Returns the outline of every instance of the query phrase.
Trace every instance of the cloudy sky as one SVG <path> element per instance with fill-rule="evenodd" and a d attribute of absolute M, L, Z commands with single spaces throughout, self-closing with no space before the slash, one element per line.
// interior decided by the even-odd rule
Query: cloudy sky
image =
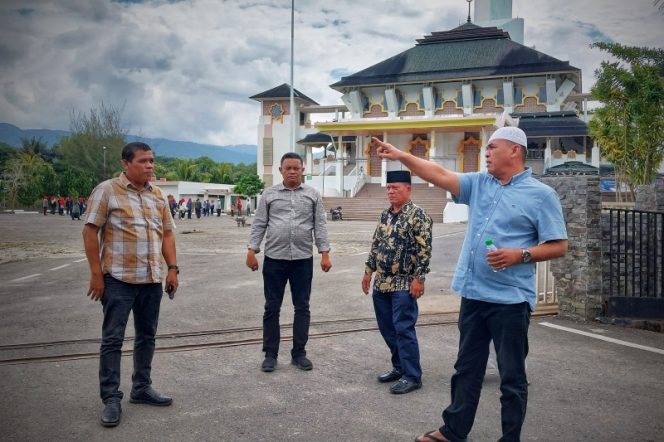
<path fill-rule="evenodd" d="M 255 144 L 259 104 L 247 97 L 288 81 L 290 57 L 290 0 L 1 0 L 0 5 L 0 120 L 25 128 L 69 129 L 70 110 L 86 111 L 102 102 L 124 108 L 123 120 L 130 133 L 213 144 Z M 467 3 L 461 0 L 296 0 L 295 24 L 295 87 L 321 104 L 340 104 L 339 94 L 328 87 L 342 76 L 351 74 L 414 46 L 415 40 L 433 31 L 448 30 L 466 21 Z M 513 0 L 513 15 L 525 19 L 525 44 L 582 69 L 584 93 L 593 85 L 593 71 L 605 55 L 587 47 L 593 40 L 615 41 L 630 45 L 664 47 L 664 13 L 650 0 Z"/>

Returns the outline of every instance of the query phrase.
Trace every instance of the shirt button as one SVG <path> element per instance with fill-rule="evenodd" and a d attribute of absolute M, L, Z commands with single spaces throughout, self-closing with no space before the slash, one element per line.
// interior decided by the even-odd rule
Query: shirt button
<path fill-rule="evenodd" d="M 481 235 L 479 233 L 475 235 L 479 237 Z"/>

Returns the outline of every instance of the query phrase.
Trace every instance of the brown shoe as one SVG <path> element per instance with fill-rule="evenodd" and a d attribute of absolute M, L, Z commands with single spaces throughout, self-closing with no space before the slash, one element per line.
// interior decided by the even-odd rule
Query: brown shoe
<path fill-rule="evenodd" d="M 434 430 L 420 436 L 415 439 L 415 442 L 451 442 L 443 436 L 438 430 Z M 434 436 L 434 433 L 437 433 L 441 436 Z"/>

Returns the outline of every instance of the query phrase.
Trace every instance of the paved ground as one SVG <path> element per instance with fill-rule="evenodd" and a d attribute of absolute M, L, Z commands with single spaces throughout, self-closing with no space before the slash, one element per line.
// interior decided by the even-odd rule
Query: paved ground
<path fill-rule="evenodd" d="M 465 231 L 464 225 L 435 225 L 433 273 L 427 280 L 427 293 L 420 303 L 421 323 L 419 331 L 424 377 L 422 390 L 403 396 L 390 395 L 374 376 L 388 367 L 388 351 L 374 326 L 371 300 L 361 294 L 359 283 L 374 224 L 359 222 L 329 223 L 333 265 L 329 274 L 315 273 L 312 300 L 312 335 L 308 350 L 316 369 L 305 373 L 288 364 L 289 342 L 284 342 L 278 370 L 270 374 L 260 373 L 261 347 L 252 340 L 260 336 L 262 301 L 261 276 L 243 267 L 248 229 L 239 228 L 227 217 L 178 222 L 177 242 L 182 284 L 175 301 L 163 300 L 159 332 L 172 335 L 157 342 L 163 352 L 156 354 L 152 373 L 156 388 L 175 397 L 173 407 L 159 409 L 123 402 L 123 420 L 118 428 L 106 429 L 97 424 L 101 405 L 98 397 L 96 357 L 65 361 L 7 365 L 3 360 L 64 354 L 97 352 L 101 318 L 100 306 L 85 298 L 88 276 L 80 232 L 83 225 L 63 217 L 23 214 L 0 216 L 0 342 L 0 432 L 3 440 L 31 440 L 305 441 L 322 440 L 411 441 L 418 433 L 438 427 L 442 406 L 447 402 L 458 337 L 453 315 L 435 315 L 458 310 L 458 298 L 449 291 L 450 280 Z M 596 324 L 578 324 L 550 317 L 534 319 L 530 330 L 529 378 L 531 385 L 523 440 L 552 441 L 664 440 L 664 334 Z M 496 441 L 500 435 L 499 383 L 496 375 L 489 375 L 485 384 L 471 441 Z M 123 389 L 128 395 L 131 373 L 131 356 L 123 358 Z M 76 342 L 29 348 L 10 348 L 11 344 L 80 340 Z M 173 352 L 171 347 L 202 344 L 197 350 Z M 290 309 L 284 308 L 282 324 L 291 322 Z"/>

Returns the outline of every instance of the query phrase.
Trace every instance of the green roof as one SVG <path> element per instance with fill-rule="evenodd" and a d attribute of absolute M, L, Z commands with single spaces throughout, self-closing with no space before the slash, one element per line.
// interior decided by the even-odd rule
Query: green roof
<path fill-rule="evenodd" d="M 450 31 L 433 33 L 419 40 L 416 46 L 379 63 L 346 77 L 330 86 L 340 91 L 349 86 L 359 86 L 413 82 L 448 81 L 457 79 L 534 74 L 543 74 L 555 72 L 576 72 L 580 76 L 580 70 L 570 64 L 515 42 L 509 38 L 509 34 L 494 27 L 486 28 L 468 23 Z"/>

